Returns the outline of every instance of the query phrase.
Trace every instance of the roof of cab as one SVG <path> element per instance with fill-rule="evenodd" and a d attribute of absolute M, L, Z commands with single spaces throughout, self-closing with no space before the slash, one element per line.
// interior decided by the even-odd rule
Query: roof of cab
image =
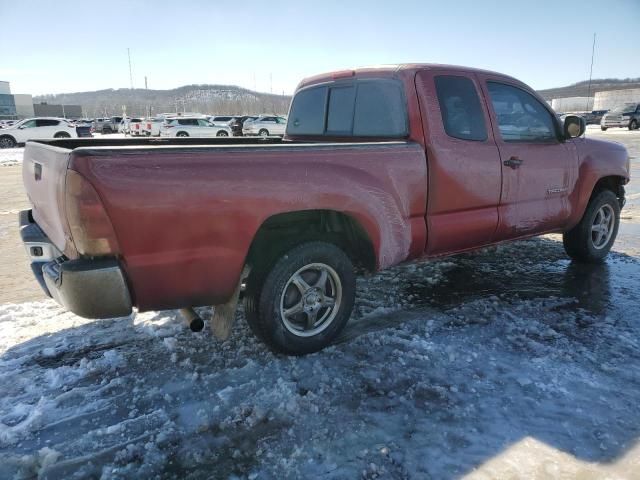
<path fill-rule="evenodd" d="M 430 63 L 407 63 L 403 64 L 391 64 L 366 66 L 314 75 L 303 79 L 299 84 L 296 90 L 310 85 L 353 76 L 381 76 L 394 75 L 400 72 L 414 73 L 420 70 L 437 69 L 444 69 L 467 73 L 480 73 L 507 78 L 518 83 L 523 83 L 517 79 L 501 73 L 477 68 L 453 65 Z"/>

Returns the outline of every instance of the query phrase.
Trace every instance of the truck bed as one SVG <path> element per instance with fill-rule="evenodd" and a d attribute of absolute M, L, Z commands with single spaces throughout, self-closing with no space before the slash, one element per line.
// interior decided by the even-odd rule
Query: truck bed
<path fill-rule="evenodd" d="M 70 259 L 81 257 L 74 249 L 64 200 L 68 169 L 75 171 L 93 186 L 111 222 L 119 247 L 117 256 L 129 280 L 135 304 L 140 310 L 221 303 L 232 294 L 253 239 L 263 223 L 278 214 L 323 210 L 340 212 L 356 220 L 367 233 L 375 246 L 377 266 L 384 267 L 417 255 L 423 251 L 426 234 L 424 220 L 426 200 L 426 160 L 423 148 L 417 143 L 399 141 L 343 143 L 309 143 L 285 141 L 275 138 L 143 139 L 72 139 L 29 142 L 25 151 L 23 180 L 33 206 L 32 217 L 56 247 Z"/>

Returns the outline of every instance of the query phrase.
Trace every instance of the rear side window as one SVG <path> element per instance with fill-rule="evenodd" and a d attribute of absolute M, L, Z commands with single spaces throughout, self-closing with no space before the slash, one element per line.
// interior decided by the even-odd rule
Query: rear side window
<path fill-rule="evenodd" d="M 406 105 L 401 84 L 393 80 L 360 80 L 351 82 L 342 82 L 336 85 L 313 87 L 300 91 L 295 95 L 290 112 L 287 127 L 287 135 L 312 135 L 370 137 L 405 137 L 408 131 Z"/>
<path fill-rule="evenodd" d="M 358 87 L 355 109 L 353 136 L 381 136 L 398 137 L 405 136 L 407 132 L 407 120 L 405 110 L 406 109 L 402 91 L 400 85 L 395 82 L 363 82 Z"/>
<path fill-rule="evenodd" d="M 435 77 L 435 86 L 445 131 L 449 136 L 460 139 L 475 141 L 483 141 L 487 139 L 487 134 L 483 112 L 477 91 L 472 80 L 466 77 L 442 75 Z"/>

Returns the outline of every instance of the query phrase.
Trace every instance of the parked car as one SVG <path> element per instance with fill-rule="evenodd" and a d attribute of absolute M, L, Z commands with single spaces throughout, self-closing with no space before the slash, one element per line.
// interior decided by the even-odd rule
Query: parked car
<path fill-rule="evenodd" d="M 142 123 L 142 131 L 143 135 L 148 136 L 160 136 L 161 127 L 164 122 L 165 118 L 163 117 L 156 117 L 152 118 L 145 119 Z"/>
<path fill-rule="evenodd" d="M 233 136 L 243 136 L 243 127 L 245 122 L 249 122 L 257 119 L 257 116 L 251 116 L 246 115 L 242 116 L 238 116 L 233 120 L 228 123 L 232 130 Z"/>
<path fill-rule="evenodd" d="M 602 117 L 609 111 L 607 110 L 594 110 L 586 114 L 585 118 L 587 125 L 598 125 L 601 123 Z"/>
<path fill-rule="evenodd" d="M 220 124 L 227 125 L 237 117 L 233 116 L 211 116 L 207 118 L 211 123 L 216 124 Z"/>
<path fill-rule="evenodd" d="M 123 117 L 119 116 L 111 116 L 113 117 L 101 118 L 97 118 L 94 122 L 94 131 L 102 134 L 106 134 L 117 133 L 120 125 L 122 121 Z"/>
<path fill-rule="evenodd" d="M 13 125 L 19 121 L 17 120 L 0 120 L 0 128 L 5 128 Z"/>
<path fill-rule="evenodd" d="M 640 125 L 640 103 L 626 103 L 613 109 L 609 113 L 604 114 L 600 123 L 602 132 L 611 127 L 618 127 L 627 128 L 630 130 L 636 130 Z"/>
<path fill-rule="evenodd" d="M 581 117 L 567 116 L 562 126 L 544 100 L 534 90 L 513 78 L 484 70 L 438 65 L 413 64 L 320 75 L 302 81 L 293 96 L 285 138 L 198 139 L 192 142 L 169 139 L 159 145 L 150 139 L 131 145 L 118 140 L 92 145 L 54 140 L 29 142 L 24 152 L 23 179 L 33 209 L 20 213 L 21 234 L 42 288 L 67 309 L 87 318 L 127 316 L 135 305 L 139 311 L 182 308 L 187 318 L 194 319 L 193 306 L 216 305 L 211 325 L 222 339 L 229 334 L 240 291 L 244 291 L 244 314 L 252 330 L 274 350 L 290 354 L 310 353 L 331 344 L 350 318 L 356 291 L 355 272 L 372 272 L 414 259 L 434 258 L 551 232 L 562 233 L 565 250 L 574 261 L 593 262 L 604 259 L 615 240 L 630 173 L 629 154 L 622 145 L 584 137 L 585 123 Z M 183 128 L 175 118 L 171 132 Z"/>
<path fill-rule="evenodd" d="M 192 117 L 181 117 L 171 118 L 165 120 L 161 127 L 161 136 L 166 137 L 226 137 L 231 135 L 231 128 L 225 125 L 215 125 L 204 118 Z"/>
<path fill-rule="evenodd" d="M 128 134 L 134 136 L 139 136 L 143 135 L 142 126 L 143 122 L 143 118 L 138 118 L 134 118 L 128 119 L 126 126 L 125 134 Z"/>
<path fill-rule="evenodd" d="M 257 135 L 264 136 L 277 135 L 279 136 L 284 135 L 287 122 L 285 118 L 278 116 L 263 116 L 250 122 L 245 122 L 242 129 L 243 135 Z"/>
<path fill-rule="evenodd" d="M 90 127 L 86 126 L 77 126 L 73 123 L 63 118 L 49 117 L 37 117 L 23 120 L 11 126 L 4 128 L 0 134 L 0 148 L 12 148 L 29 140 L 34 139 L 91 137 Z"/>

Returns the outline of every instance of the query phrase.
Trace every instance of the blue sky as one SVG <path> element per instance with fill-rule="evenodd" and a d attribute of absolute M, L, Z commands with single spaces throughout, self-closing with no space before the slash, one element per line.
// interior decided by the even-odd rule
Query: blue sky
<path fill-rule="evenodd" d="M 131 48 L 134 87 L 143 87 L 146 74 L 150 88 L 170 88 L 193 83 L 226 83 L 274 93 L 291 93 L 302 76 L 362 65 L 407 62 L 430 62 L 460 64 L 495 70 L 512 75 L 539 89 L 565 85 L 588 78 L 593 31 L 597 33 L 594 77 L 640 77 L 640 52 L 637 41 L 640 30 L 640 0 L 520 1 L 516 0 L 392 1 L 329 0 L 321 2 L 265 0 L 207 1 L 203 0 L 107 1 L 60 1 L 0 0 L 0 80 L 10 80 L 13 93 L 53 93 L 129 87 L 127 47 Z"/>

